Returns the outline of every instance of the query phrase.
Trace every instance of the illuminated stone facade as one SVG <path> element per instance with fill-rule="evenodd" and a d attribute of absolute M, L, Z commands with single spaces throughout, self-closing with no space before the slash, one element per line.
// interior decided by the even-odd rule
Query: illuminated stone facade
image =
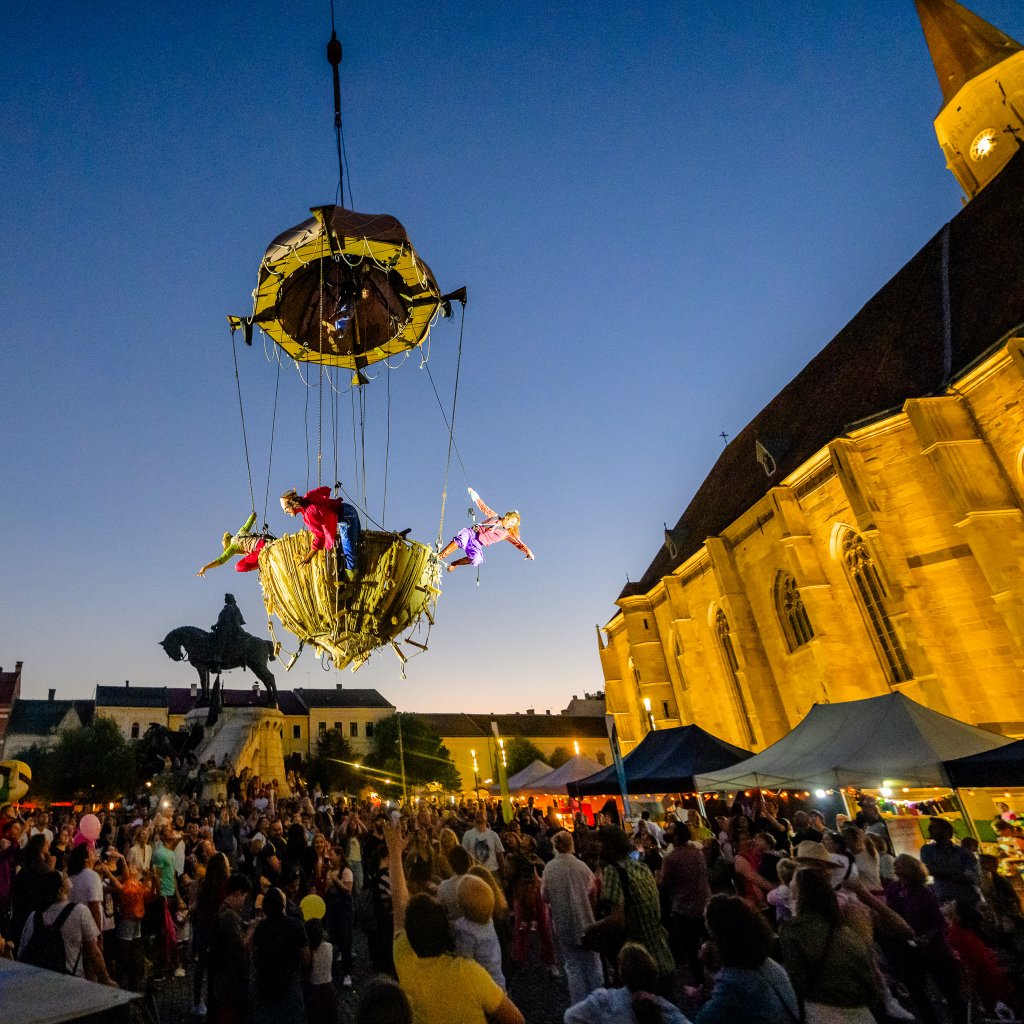
<path fill-rule="evenodd" d="M 623 750 L 631 749 L 649 729 L 695 723 L 737 745 L 759 749 L 786 733 L 815 702 L 852 700 L 898 689 L 939 712 L 1011 734 L 1024 736 L 1024 257 L 1024 157 L 1015 156 L 979 185 L 957 175 L 973 200 L 865 306 L 853 321 L 730 443 L 639 582 L 626 585 L 617 602 L 619 611 L 598 636 L 609 713 L 615 714 Z M 999 117 L 1000 93 L 990 88 L 997 52 L 970 51 L 983 65 L 975 92 L 965 40 L 987 36 L 971 14 L 949 0 L 920 0 L 918 7 L 941 82 L 960 73 L 953 96 L 987 123 Z M 1020 46 L 990 37 L 1007 61 L 1017 62 Z"/>

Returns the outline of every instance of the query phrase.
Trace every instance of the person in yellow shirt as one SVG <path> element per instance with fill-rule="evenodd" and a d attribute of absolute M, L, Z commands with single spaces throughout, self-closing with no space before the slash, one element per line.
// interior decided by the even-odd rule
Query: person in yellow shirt
<path fill-rule="evenodd" d="M 414 1024 L 448 1024 L 455 1019 L 464 1024 L 526 1024 L 522 1013 L 479 963 L 453 955 L 454 944 L 446 910 L 440 902 L 427 894 L 418 894 L 410 899 L 403 868 L 402 853 L 408 841 L 401 833 L 401 825 L 389 822 L 383 827 L 391 866 L 391 891 L 394 928 L 394 962 L 400 985 L 411 1003 Z"/>

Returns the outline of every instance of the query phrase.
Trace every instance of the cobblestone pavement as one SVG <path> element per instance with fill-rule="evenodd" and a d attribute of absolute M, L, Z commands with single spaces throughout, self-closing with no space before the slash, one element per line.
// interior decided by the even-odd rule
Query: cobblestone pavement
<path fill-rule="evenodd" d="M 533 954 L 525 969 L 511 972 L 507 980 L 510 998 L 517 1004 L 529 1024 L 561 1024 L 568 1001 L 567 987 L 563 977 L 553 977 L 547 967 Z M 198 1020 L 191 1015 L 192 972 L 190 968 L 187 977 L 182 979 L 170 979 L 155 986 L 153 997 L 156 1017 L 160 1024 L 198 1024 Z M 339 1024 L 346 1024 L 354 1020 L 360 986 L 371 976 L 365 938 L 357 929 L 354 939 L 354 988 L 350 990 L 338 989 Z"/>

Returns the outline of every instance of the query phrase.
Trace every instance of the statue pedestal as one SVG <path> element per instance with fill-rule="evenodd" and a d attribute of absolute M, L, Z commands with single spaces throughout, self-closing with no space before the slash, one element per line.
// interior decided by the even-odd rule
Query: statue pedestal
<path fill-rule="evenodd" d="M 266 783 L 276 779 L 280 796 L 291 795 L 286 780 L 283 750 L 284 715 L 277 708 L 256 707 L 222 708 L 216 725 L 211 729 L 207 728 L 204 738 L 196 751 L 197 760 L 203 765 L 212 758 L 218 768 L 207 770 L 203 788 L 203 799 L 208 797 L 206 776 L 211 778 L 210 785 L 221 787 L 211 790 L 209 795 L 226 794 L 227 773 L 219 768 L 226 754 L 234 772 L 240 775 L 246 768 L 250 776 L 257 775 Z M 193 721 L 198 720 L 205 723 L 208 708 L 194 708 L 186 715 L 186 722 L 190 728 Z M 217 775 L 222 776 L 222 781 L 214 781 Z"/>
<path fill-rule="evenodd" d="M 226 802 L 227 796 L 227 781 L 230 773 L 220 768 L 210 768 L 204 770 L 201 777 L 202 781 L 201 798 L 204 802 L 219 799 Z"/>

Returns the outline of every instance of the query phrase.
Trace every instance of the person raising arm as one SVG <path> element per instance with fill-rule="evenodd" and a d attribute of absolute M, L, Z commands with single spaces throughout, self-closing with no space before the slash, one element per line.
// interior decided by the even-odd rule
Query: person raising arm
<path fill-rule="evenodd" d="M 386 822 L 383 828 L 390 866 L 394 945 L 394 961 L 400 984 L 410 1000 L 416 1024 L 443 1024 L 456 1019 L 467 1024 L 526 1024 L 522 1013 L 480 964 L 453 955 L 454 944 L 444 905 L 425 893 L 410 898 L 404 871 L 402 855 L 408 841 L 402 834 L 400 824 Z"/>

